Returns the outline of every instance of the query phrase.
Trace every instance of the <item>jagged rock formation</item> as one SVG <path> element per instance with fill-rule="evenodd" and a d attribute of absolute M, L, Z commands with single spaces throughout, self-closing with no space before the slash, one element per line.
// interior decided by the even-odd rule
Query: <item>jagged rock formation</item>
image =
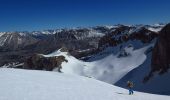
<path fill-rule="evenodd" d="M 144 27 L 138 27 L 140 28 L 132 27 L 124 26 L 120 26 L 120 27 L 116 29 L 110 33 L 105 35 L 105 36 L 100 39 L 99 44 L 100 50 L 102 47 L 102 49 L 106 47 L 112 46 L 116 46 L 124 42 L 127 42 L 129 40 L 139 40 L 143 43 L 150 43 L 150 41 L 151 41 L 157 37 L 158 35 L 157 33 L 149 30 Z"/>
<path fill-rule="evenodd" d="M 154 72 L 159 72 L 159 74 L 162 74 L 169 71 L 167 70 L 170 68 L 169 63 L 170 65 L 170 51 L 169 53 L 170 49 L 170 24 L 168 24 L 160 31 L 159 36 L 154 48 L 153 49 L 152 55 L 151 66 L 151 71 L 147 77 L 145 77 L 144 82 L 148 81 L 153 75 Z"/>
<path fill-rule="evenodd" d="M 0 51 L 18 50 L 19 48 L 21 49 L 29 45 L 34 44 L 39 41 L 39 39 L 32 37 L 29 33 L 13 32 L 6 32 L 4 33 L 0 33 Z"/>
<path fill-rule="evenodd" d="M 59 73 L 60 71 L 62 62 L 65 62 L 63 61 L 67 62 L 67 61 L 64 56 L 60 56 L 48 57 L 44 57 L 43 55 L 39 54 L 35 54 L 31 56 L 32 57 L 27 58 L 25 62 L 24 63 L 23 68 L 26 69 L 42 70 L 52 71 L 54 68 L 58 68 Z"/>

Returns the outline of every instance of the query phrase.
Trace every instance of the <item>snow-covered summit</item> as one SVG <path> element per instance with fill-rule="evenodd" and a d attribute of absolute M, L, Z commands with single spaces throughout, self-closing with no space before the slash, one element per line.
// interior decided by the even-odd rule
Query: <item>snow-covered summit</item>
<path fill-rule="evenodd" d="M 0 33 L 0 47 L 5 47 L 3 48 L 8 47 L 12 48 L 10 49 L 15 49 L 21 46 L 23 46 L 35 43 L 37 40 L 34 38 L 30 36 L 28 32 L 2 32 L 4 33 Z"/>
<path fill-rule="evenodd" d="M 75 31 L 76 34 L 76 31 L 83 30 L 88 30 L 91 34 L 95 33 L 93 32 L 100 33 L 101 30 L 104 29 L 108 31 L 109 30 L 117 29 L 118 28 L 124 26 L 130 27 L 134 27 L 138 28 L 143 27 L 147 28 L 147 29 L 152 31 L 157 32 L 165 26 L 167 24 L 161 23 L 156 23 L 158 24 L 146 25 L 142 24 L 134 25 L 123 25 L 125 24 L 110 25 L 97 26 L 89 27 L 82 27 L 70 28 L 54 29 L 45 30 L 39 31 L 34 31 L 30 32 L 26 31 L 19 31 L 15 33 L 19 33 L 22 35 L 28 34 L 37 35 L 35 36 L 40 35 L 50 35 L 58 33 L 65 31 L 69 32 L 70 31 Z M 13 33 L 15 32 L 0 32 L 0 37 L 1 35 L 1 34 L 8 33 Z"/>
<path fill-rule="evenodd" d="M 160 30 L 164 28 L 163 27 L 167 24 L 159 23 L 155 23 L 157 24 L 150 25 L 146 25 L 146 28 L 151 31 L 158 33 L 160 31 L 162 31 Z"/>
<path fill-rule="evenodd" d="M 56 33 L 57 32 L 59 32 L 59 30 L 45 30 L 43 31 L 34 31 L 29 34 L 31 34 L 36 36 L 41 35 L 52 35 Z"/>
<path fill-rule="evenodd" d="M 150 30 L 150 31 L 158 33 L 166 24 L 160 23 L 156 23 L 158 24 L 145 25 L 144 24 L 134 25 L 130 26 L 133 28 L 131 29 L 140 30 L 142 28 L 144 28 Z"/>

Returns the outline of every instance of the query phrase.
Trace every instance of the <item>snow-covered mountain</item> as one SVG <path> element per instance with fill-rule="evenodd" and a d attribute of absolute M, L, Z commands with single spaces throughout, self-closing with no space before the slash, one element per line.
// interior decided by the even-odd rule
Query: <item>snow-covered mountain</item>
<path fill-rule="evenodd" d="M 102 82 L 89 78 L 72 75 L 64 74 L 62 73 L 38 71 L 25 70 L 13 69 L 8 69 L 0 68 L 0 100 L 114 100 L 112 99 L 121 100 L 169 100 L 170 96 L 157 95 L 138 92 L 137 93 L 136 91 L 134 95 L 128 95 L 128 90 L 121 88 Z"/>
<path fill-rule="evenodd" d="M 169 75 L 168 73 L 162 76 L 156 76 L 159 78 L 153 78 L 154 82 L 152 80 L 147 83 L 143 84 L 144 78 L 150 71 L 151 69 L 151 57 L 152 49 L 156 41 L 157 36 L 154 36 L 155 32 L 152 32 L 143 27 L 136 29 L 132 32 L 130 28 L 130 33 L 131 34 L 127 35 L 127 39 L 123 40 L 122 37 L 129 32 L 125 29 L 129 29 L 128 28 L 123 26 L 122 28 L 118 29 L 118 32 L 113 34 L 111 33 L 106 35 L 109 35 L 106 39 L 112 38 L 109 41 L 110 43 L 114 43 L 116 39 L 120 39 L 122 41 L 112 45 L 107 45 L 108 41 L 104 42 L 101 46 L 102 47 L 102 51 L 98 52 L 97 54 L 91 55 L 87 61 L 89 62 L 87 62 L 81 61 L 70 55 L 65 52 L 57 51 L 48 55 L 42 55 L 45 57 L 64 56 L 67 61 L 62 63 L 61 66 L 62 67 L 61 71 L 64 73 L 81 75 L 82 76 L 91 77 L 111 84 L 115 84 L 122 87 L 126 87 L 126 81 L 130 80 L 134 81 L 135 85 L 135 90 L 146 92 L 161 94 L 168 94 L 170 93 L 168 88 L 167 87 L 170 81 L 168 80 L 167 79 Z M 58 68 L 56 68 L 56 71 L 58 71 Z"/>
<path fill-rule="evenodd" d="M 0 45 L 1 49 L 5 48 L 5 49 L 7 48 L 13 50 L 24 47 L 25 46 L 33 44 L 37 42 L 39 40 L 33 37 L 28 33 L 24 32 L 3 32 L 1 33 L 0 34 Z"/>
<path fill-rule="evenodd" d="M 151 64 L 152 52 L 153 47 L 157 40 L 159 34 L 164 25 L 160 24 L 156 25 L 125 25 L 105 26 L 101 26 L 86 28 L 63 29 L 54 31 L 50 30 L 46 33 L 38 33 L 34 32 L 34 34 L 29 33 L 25 34 L 21 33 L 16 36 L 26 37 L 29 36 L 36 40 L 36 42 L 32 44 L 28 44 L 21 49 L 13 51 L 14 50 L 0 52 L 1 57 L 0 64 L 2 62 L 6 64 L 2 67 L 11 67 L 29 69 L 38 70 L 57 71 L 62 72 L 66 74 L 73 75 L 78 75 L 92 78 L 122 87 L 126 88 L 126 81 L 130 80 L 134 81 L 135 85 L 134 89 L 139 91 L 160 94 L 165 94 L 169 95 L 170 91 L 167 87 L 170 81 L 168 78 L 169 76 L 169 72 L 164 74 L 163 76 L 158 76 L 160 75 L 154 73 L 155 77 L 151 78 L 148 82 L 144 84 L 144 79 L 152 70 Z M 67 48 L 67 51 L 58 48 L 63 46 Z M 2 33 L 1 37 L 4 37 L 6 33 Z M 161 88 L 158 86 L 163 85 Z"/>
<path fill-rule="evenodd" d="M 80 56 L 80 52 L 77 52 L 82 50 L 89 49 L 93 50 L 97 49 L 99 39 L 106 33 L 102 33 L 97 30 L 90 28 L 78 28 L 76 29 L 71 29 L 51 30 L 42 31 L 26 32 L 1 32 L 0 35 L 0 66 L 2 66 L 5 64 L 19 62 L 23 62 L 25 58 L 35 53 L 44 53 L 46 54 L 62 47 L 62 46 L 66 46 L 72 53 L 74 56 L 78 57 Z"/>
<path fill-rule="evenodd" d="M 79 60 L 74 57 L 70 55 L 66 52 L 61 52 L 60 50 L 52 53 L 48 55 L 42 55 L 45 57 L 52 57 L 56 56 L 56 57 L 60 56 L 64 56 L 67 61 L 68 62 L 63 62 L 61 65 L 61 72 L 69 74 L 75 74 L 83 76 L 92 77 L 99 80 L 112 84 L 113 84 L 119 80 L 130 71 L 135 68 L 142 64 L 146 59 L 146 55 L 144 54 L 145 52 L 150 46 L 147 46 L 140 49 L 134 50 L 134 48 L 132 47 L 126 47 L 124 52 L 128 54 L 127 57 L 118 57 L 118 55 L 115 55 L 111 54 L 108 56 L 100 60 L 98 60 L 91 62 L 86 62 Z M 55 69 L 52 70 L 55 71 Z M 140 59 L 139 57 L 140 55 Z M 58 71 L 58 68 L 57 69 Z"/>
<path fill-rule="evenodd" d="M 105 26 L 100 26 L 85 28 L 81 28 L 65 29 L 47 30 L 41 31 L 25 32 L 27 31 L 21 32 L 0 32 L 0 47 L 5 46 L 7 44 L 11 45 L 9 44 L 13 43 L 13 45 L 23 44 L 21 43 L 24 42 L 23 45 L 31 43 L 29 42 L 32 41 L 33 41 L 43 37 L 43 39 L 48 37 L 49 36 L 54 36 L 58 39 L 74 39 L 78 40 L 83 39 L 94 37 L 102 37 L 107 34 L 112 32 L 120 28 L 120 27 L 124 27 L 126 29 L 121 30 L 119 31 L 123 31 L 124 30 L 124 34 L 128 34 L 136 32 L 140 30 L 142 29 L 140 28 L 145 28 L 153 32 L 159 32 L 164 26 L 164 24 L 157 24 L 153 25 L 133 25 L 129 26 L 125 25 Z M 10 42 L 11 40 L 16 40 L 11 42 Z M 30 41 L 28 41 L 29 39 Z"/>
<path fill-rule="evenodd" d="M 125 54 L 125 48 L 127 48 L 131 45 L 133 49 L 131 49 L 131 51 L 140 49 L 148 45 L 150 45 L 154 43 L 154 41 L 157 37 L 158 33 L 147 29 L 152 27 L 161 29 L 164 25 L 116 25 L 114 26 L 100 26 L 85 28 L 64 29 L 56 30 L 37 31 L 31 32 L 20 32 L 8 33 L 10 32 L 1 33 L 0 37 L 3 45 L 0 50 L 0 60 L 1 58 L 0 63 L 2 65 L 10 65 L 7 63 L 13 63 L 18 62 L 22 63 L 30 56 L 35 53 L 42 53 L 46 54 L 62 47 L 63 45 L 68 48 L 68 49 L 71 54 L 72 55 L 77 58 L 85 59 L 88 61 L 94 61 L 107 58 L 107 57 L 111 59 L 120 58 L 126 58 Z M 110 83 L 114 83 L 113 79 L 107 79 L 105 80 L 109 80 Z M 99 75 L 95 76 L 98 77 Z M 142 59 L 141 62 L 143 62 Z M 14 49 L 11 48 L 16 48 Z M 98 78 L 99 79 L 102 77 Z"/>

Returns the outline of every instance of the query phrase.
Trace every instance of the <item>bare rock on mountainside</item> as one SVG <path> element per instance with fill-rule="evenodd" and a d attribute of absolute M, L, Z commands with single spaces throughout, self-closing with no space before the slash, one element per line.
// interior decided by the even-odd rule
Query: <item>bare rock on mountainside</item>
<path fill-rule="evenodd" d="M 170 67 L 169 65 L 170 63 L 170 51 L 169 53 L 170 49 L 170 24 L 168 24 L 160 31 L 158 39 L 153 50 L 152 54 L 151 67 L 151 71 L 147 77 L 145 77 L 144 81 L 148 81 L 153 75 L 154 72 L 159 72 L 159 74 L 163 74 L 163 73 L 167 72 Z"/>
<path fill-rule="evenodd" d="M 28 33 L 14 32 L 6 32 L 4 33 L 0 33 L 0 51 L 16 50 L 18 50 L 19 47 L 21 49 L 29 45 L 37 43 L 37 42 L 40 40 L 33 37 L 29 34 Z"/>
<path fill-rule="evenodd" d="M 52 71 L 54 68 L 58 68 L 59 73 L 60 71 L 62 62 L 65 62 L 63 61 L 67 62 L 67 61 L 64 56 L 60 56 L 48 57 L 44 57 L 43 55 L 39 54 L 35 54 L 33 55 L 27 59 L 26 60 L 24 63 L 24 64 L 23 68 L 26 69 L 42 70 Z"/>
<path fill-rule="evenodd" d="M 99 48 L 102 49 L 104 47 L 112 46 L 116 46 L 120 44 L 128 41 L 129 40 L 139 40 L 143 43 L 149 43 L 159 35 L 156 32 L 149 30 L 145 27 L 144 26 L 142 27 L 132 27 L 124 26 L 120 26 L 120 27 L 111 32 L 112 33 L 107 34 L 100 39 L 99 44 Z"/>

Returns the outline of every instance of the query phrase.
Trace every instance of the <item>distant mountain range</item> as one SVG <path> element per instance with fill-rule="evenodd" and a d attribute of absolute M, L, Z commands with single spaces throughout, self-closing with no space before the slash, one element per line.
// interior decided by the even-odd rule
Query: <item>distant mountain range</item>
<path fill-rule="evenodd" d="M 105 44 L 110 44 L 108 45 L 113 46 L 118 43 L 116 42 L 120 42 L 123 41 L 119 39 L 125 39 L 128 37 L 127 36 L 142 32 L 142 33 L 146 34 L 155 33 L 154 36 L 159 31 L 160 31 L 165 24 L 156 24 L 154 25 L 124 25 L 104 26 L 100 26 L 85 28 L 64 29 L 50 30 L 43 31 L 23 32 L 1 32 L 0 35 L 0 63 L 1 67 L 2 65 L 14 62 L 24 62 L 25 58 L 35 53 L 42 53 L 47 54 L 58 49 L 62 47 L 67 47 L 70 53 L 77 58 L 88 58 L 86 57 L 97 52 L 103 48 L 103 46 L 108 46 Z M 130 36 L 134 39 L 139 37 Z M 113 39 L 115 41 L 109 41 L 109 39 Z M 113 42 L 115 43 L 110 43 Z"/>

